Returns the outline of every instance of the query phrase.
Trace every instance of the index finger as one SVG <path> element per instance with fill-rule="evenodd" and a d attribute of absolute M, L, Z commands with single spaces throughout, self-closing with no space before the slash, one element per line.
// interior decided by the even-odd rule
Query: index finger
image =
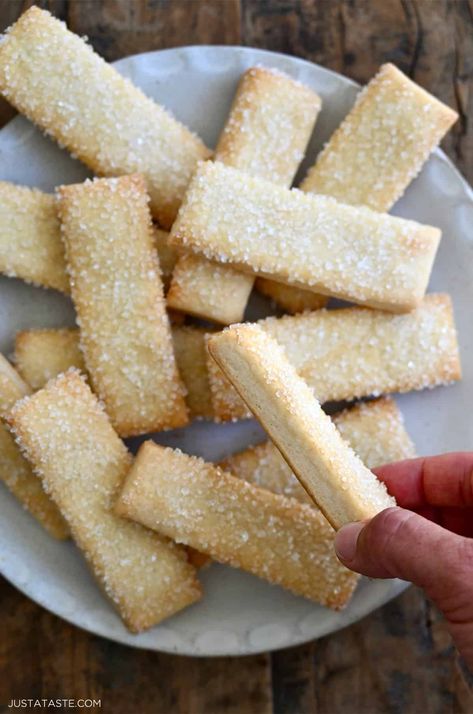
<path fill-rule="evenodd" d="M 400 506 L 410 509 L 418 509 L 425 505 L 440 506 L 469 507 L 473 506 L 473 452 L 454 452 L 431 457 L 420 457 L 382 466 L 373 470 L 379 479 L 385 483 L 390 494 L 394 496 Z"/>

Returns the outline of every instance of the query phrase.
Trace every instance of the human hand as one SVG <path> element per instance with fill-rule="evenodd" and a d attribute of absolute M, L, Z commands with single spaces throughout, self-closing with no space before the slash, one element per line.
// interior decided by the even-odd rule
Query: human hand
<path fill-rule="evenodd" d="M 424 458 L 412 459 L 384 466 L 374 470 L 395 498 L 400 507 L 386 509 L 370 520 L 346 525 L 336 534 L 335 547 L 339 559 L 349 568 L 370 577 L 381 578 L 401 578 L 422 587 L 446 617 L 449 630 L 459 650 L 473 670 L 473 453 L 460 452 Z"/>

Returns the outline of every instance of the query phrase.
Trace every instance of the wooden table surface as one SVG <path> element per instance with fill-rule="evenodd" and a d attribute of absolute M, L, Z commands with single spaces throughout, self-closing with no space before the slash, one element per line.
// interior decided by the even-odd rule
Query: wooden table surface
<path fill-rule="evenodd" d="M 466 672 L 454 650 L 441 617 L 419 591 L 413 588 L 380 610 L 343 631 L 310 644 L 271 654 L 238 658 L 194 659 L 135 650 L 92 636 L 58 619 L 28 600 L 3 580 L 0 584 L 0 711 L 5 711 L 10 698 L 101 698 L 103 711 L 120 714 L 418 714 L 473 713 L 473 678 Z M 134 53 L 188 44 L 225 44 L 254 46 L 303 57 L 365 83 L 383 61 L 390 61 L 460 113 L 460 120 L 443 146 L 466 177 L 473 180 L 473 2 L 466 0 L 53 0 L 36 3 L 65 20 L 73 31 L 88 37 L 95 49 L 109 61 Z M 21 0 L 0 0 L 0 30 L 8 26 L 32 3 Z M 0 104 L 0 124 L 15 114 L 7 104 Z"/>

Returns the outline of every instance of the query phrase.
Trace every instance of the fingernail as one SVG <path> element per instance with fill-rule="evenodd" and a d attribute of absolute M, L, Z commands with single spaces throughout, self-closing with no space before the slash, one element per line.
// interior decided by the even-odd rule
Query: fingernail
<path fill-rule="evenodd" d="M 335 548 L 337 556 L 344 562 L 349 563 L 355 558 L 356 552 L 357 539 L 365 524 L 361 522 L 356 522 L 354 523 L 350 523 L 342 527 L 337 533 L 335 539 Z"/>

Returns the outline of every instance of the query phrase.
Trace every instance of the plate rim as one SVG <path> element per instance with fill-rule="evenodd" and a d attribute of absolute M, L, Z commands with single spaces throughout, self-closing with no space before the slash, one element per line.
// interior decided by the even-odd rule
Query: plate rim
<path fill-rule="evenodd" d="M 230 657 L 243 657 L 279 651 L 302 645 L 308 642 L 315 641 L 341 631 L 363 619 L 383 607 L 411 587 L 412 583 L 396 579 L 391 580 L 391 589 L 386 592 L 378 605 L 371 609 L 361 607 L 355 615 L 326 628 L 322 627 L 320 633 L 314 636 L 305 634 L 292 638 L 290 642 L 267 648 L 259 645 L 250 648 L 230 651 L 212 651 L 204 652 L 193 649 L 186 649 L 186 640 L 179 645 L 161 645 L 157 648 L 148 643 L 143 643 L 137 640 L 131 642 L 127 639 L 121 637 L 119 631 L 111 635 L 94 628 L 86 623 L 79 624 L 73 616 L 53 610 L 51 606 L 42 602 L 40 598 L 31 596 L 26 586 L 13 582 L 9 576 L 1 572 L 2 577 L 24 596 L 28 598 L 51 614 L 80 629 L 94 636 L 99 637 L 123 646 L 146 651 L 151 651 L 186 657 L 205 658 Z M 105 623 L 103 630 L 107 628 Z"/>

